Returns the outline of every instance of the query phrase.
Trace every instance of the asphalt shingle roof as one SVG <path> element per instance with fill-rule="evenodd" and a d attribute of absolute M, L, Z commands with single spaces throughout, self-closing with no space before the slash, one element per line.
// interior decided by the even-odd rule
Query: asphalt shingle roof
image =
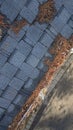
<path fill-rule="evenodd" d="M 73 10 L 73 0 L 54 0 L 55 2 L 55 6 L 58 12 L 52 21 L 48 23 L 40 23 L 35 21 L 36 16 L 39 12 L 39 5 L 47 1 L 48 0 L 11 0 L 0 0 L 0 13 L 5 15 L 8 19 L 10 23 L 14 23 L 15 20 L 24 18 L 29 23 L 23 27 L 17 34 L 10 29 L 5 33 L 1 41 L 0 46 L 0 130 L 5 129 L 3 130 L 7 130 L 8 125 L 10 124 L 15 116 L 19 111 L 22 106 L 26 101 L 32 92 L 36 87 L 38 83 L 41 79 L 42 78 L 41 73 L 44 75 L 48 69 L 46 65 L 45 65 L 42 60 L 46 58 L 46 54 L 50 55 L 48 52 L 48 50 L 55 38 L 58 33 L 61 33 L 64 37 L 68 39 L 71 35 L 73 32 L 73 14 L 72 16 Z"/>

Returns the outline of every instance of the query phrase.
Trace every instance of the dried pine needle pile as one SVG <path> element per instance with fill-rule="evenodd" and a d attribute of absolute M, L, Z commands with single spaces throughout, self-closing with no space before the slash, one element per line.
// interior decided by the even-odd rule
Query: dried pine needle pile
<path fill-rule="evenodd" d="M 5 31 L 9 28 L 9 24 L 5 16 L 1 14 L 0 15 L 0 40 L 1 40 Z"/>
<path fill-rule="evenodd" d="M 0 28 L 8 28 L 9 24 L 7 22 L 5 18 L 5 15 L 4 17 L 1 13 L 0 16 Z"/>
<path fill-rule="evenodd" d="M 39 6 L 39 13 L 37 17 L 37 21 L 41 23 L 45 22 L 49 22 L 54 16 L 54 15 L 56 12 L 55 6 L 54 5 L 54 1 L 52 0 L 48 0 L 47 2 Z"/>
<path fill-rule="evenodd" d="M 12 24 L 11 29 L 17 34 L 26 24 L 27 26 L 27 21 L 24 19 L 23 19 L 19 21 L 15 21 L 13 25 Z"/>

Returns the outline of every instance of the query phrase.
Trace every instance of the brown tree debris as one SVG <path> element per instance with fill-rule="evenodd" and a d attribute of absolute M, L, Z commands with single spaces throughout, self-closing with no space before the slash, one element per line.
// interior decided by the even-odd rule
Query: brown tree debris
<path fill-rule="evenodd" d="M 23 20 L 17 21 L 15 21 L 13 25 L 12 24 L 11 29 L 17 34 L 26 24 L 27 26 L 27 22 L 24 18 Z"/>
<path fill-rule="evenodd" d="M 53 61 L 51 63 L 48 71 L 38 85 L 35 91 L 33 91 L 33 93 L 27 101 L 22 108 L 22 109 L 19 113 L 15 118 L 12 124 L 10 125 L 8 130 L 22 130 L 20 129 L 22 124 L 21 123 L 18 127 L 18 125 L 23 116 L 34 101 L 34 109 L 35 107 L 35 103 L 38 104 L 39 100 L 37 102 L 37 97 L 40 91 L 41 90 L 47 86 L 48 85 L 49 85 L 53 78 L 54 74 L 57 70 L 64 62 L 64 61 L 66 58 L 70 49 L 73 47 L 73 36 L 69 41 L 62 37 L 63 36 L 58 36 L 55 41 L 52 48 L 50 49 L 53 49 L 53 53 L 55 53 L 55 57 Z M 29 111 L 29 116 L 31 113 L 31 111 Z M 51 53 L 51 50 L 50 51 Z"/>
<path fill-rule="evenodd" d="M 13 24 L 9 24 L 7 20 L 6 16 L 5 16 L 2 14 L 0 14 L 0 28 L 2 31 L 3 32 L 8 29 L 10 28 L 17 34 L 22 28 L 23 27 L 28 24 L 26 20 L 24 19 L 17 21 L 16 20 Z"/>
<path fill-rule="evenodd" d="M 0 28 L 4 28 L 5 29 L 9 27 L 9 25 L 4 15 L 0 14 Z"/>
<path fill-rule="evenodd" d="M 55 6 L 54 5 L 54 1 L 52 0 L 48 0 L 47 2 L 39 6 L 39 13 L 37 17 L 37 21 L 41 23 L 45 22 L 49 22 L 54 16 L 56 12 Z"/>
<path fill-rule="evenodd" d="M 57 69 L 57 66 L 61 65 L 67 55 L 69 51 L 73 46 L 73 40 L 72 39 L 73 37 L 68 41 L 64 38 L 62 36 L 58 35 L 58 36 L 55 40 L 50 50 L 49 51 L 50 53 L 55 55 L 54 61 L 52 62 L 48 61 L 48 58 L 45 63 L 46 64 L 50 66 L 53 67 L 55 66 Z"/>
<path fill-rule="evenodd" d="M 8 22 L 6 17 L 4 15 L 0 14 L 0 40 L 1 40 L 4 34 L 10 26 Z"/>

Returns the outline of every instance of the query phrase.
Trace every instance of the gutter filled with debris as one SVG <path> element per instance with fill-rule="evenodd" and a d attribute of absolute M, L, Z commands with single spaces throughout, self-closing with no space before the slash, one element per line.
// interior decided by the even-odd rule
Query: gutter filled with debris
<path fill-rule="evenodd" d="M 47 64 L 47 62 L 49 66 L 49 70 L 48 71 L 40 82 L 35 91 L 33 91 L 33 93 L 24 105 L 18 115 L 16 116 L 11 125 L 10 124 L 8 130 L 23 130 L 26 126 L 28 122 L 30 116 L 37 111 L 37 108 L 41 106 L 41 105 L 44 101 L 45 97 L 48 92 L 48 89 L 51 83 L 51 82 L 54 78 L 55 73 L 57 72 L 64 63 L 69 56 L 71 54 L 69 53 L 71 49 L 71 52 L 73 52 L 72 49 L 73 51 L 72 46 L 73 48 L 73 35 L 70 40 L 66 40 L 64 37 L 60 36 L 58 36 L 52 46 L 50 50 L 49 50 L 51 54 L 54 54 L 55 56 L 54 60 L 52 61 L 54 62 L 49 62 L 48 60 L 44 63 Z"/>

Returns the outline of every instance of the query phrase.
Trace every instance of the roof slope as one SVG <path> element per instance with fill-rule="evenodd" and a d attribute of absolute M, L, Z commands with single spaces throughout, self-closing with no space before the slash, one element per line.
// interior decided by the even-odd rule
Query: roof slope
<path fill-rule="evenodd" d="M 45 23 L 39 23 L 36 19 L 37 16 L 39 11 L 39 6 L 47 1 L 48 0 L 15 0 L 0 0 L 0 126 L 0 130 L 5 129 L 3 130 L 7 130 L 12 121 L 17 114 L 30 96 L 48 69 L 48 66 L 44 64 L 44 59 L 47 58 L 51 60 L 52 56 L 48 51 L 48 50 L 52 44 L 57 35 L 60 34 L 66 38 L 68 39 L 72 34 L 73 32 L 73 18 L 72 14 L 73 10 L 73 0 L 67 1 L 69 0 L 53 0 L 55 1 L 55 5 L 57 12 L 55 16 L 49 22 Z"/>

